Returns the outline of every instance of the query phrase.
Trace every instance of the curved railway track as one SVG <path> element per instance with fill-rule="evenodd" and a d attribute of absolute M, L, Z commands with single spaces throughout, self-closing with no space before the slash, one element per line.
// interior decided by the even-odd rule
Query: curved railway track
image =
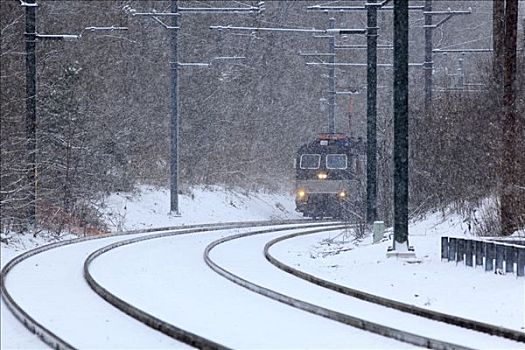
<path fill-rule="evenodd" d="M 188 331 L 164 321 L 145 311 L 138 308 L 111 292 L 95 279 L 90 271 L 90 267 L 94 260 L 104 254 L 117 248 L 149 240 L 179 235 L 193 233 L 191 234 L 221 230 L 225 228 L 222 226 L 210 228 L 196 228 L 189 231 L 182 232 L 167 232 L 153 235 L 134 238 L 114 243 L 93 252 L 86 260 L 84 266 L 84 276 L 89 285 L 98 295 L 117 308 L 148 326 L 168 336 L 183 342 L 194 347 L 204 349 L 229 349 L 225 346 L 217 343 L 209 339 Z M 302 227 L 302 226 L 289 226 L 256 231 L 259 233 L 265 233 L 285 231 Z M 261 226 L 267 226 L 268 223 L 251 224 L 233 227 L 234 228 Z M 328 224 L 315 224 L 308 227 L 320 227 L 330 225 Z M 300 221 L 304 224 L 306 222 Z"/>
<path fill-rule="evenodd" d="M 525 343 L 525 333 L 518 331 L 473 320 L 427 309 L 375 295 L 334 283 L 296 269 L 284 263 L 271 255 L 270 248 L 278 243 L 308 234 L 318 233 L 315 231 L 285 235 L 274 239 L 265 244 L 264 249 L 264 255 L 268 261 L 278 268 L 292 275 L 325 288 L 356 298 L 393 309 L 445 323 L 462 327 L 491 335 Z"/>
<path fill-rule="evenodd" d="M 436 312 L 355 290 L 326 281 L 300 271 L 281 262 L 270 254 L 270 248 L 275 244 L 294 237 L 339 229 L 344 226 L 326 222 L 314 222 L 303 220 L 288 221 L 227 223 L 214 225 L 198 225 L 136 231 L 118 234 L 122 239 L 91 252 L 84 263 L 83 272 L 85 279 L 94 292 L 111 304 L 135 319 L 167 336 L 197 348 L 212 349 L 227 349 L 228 347 L 217 342 L 164 321 L 153 314 L 139 308 L 107 289 L 92 273 L 90 268 L 95 260 L 101 256 L 118 248 L 150 240 L 185 235 L 233 229 L 247 229 L 265 226 L 271 227 L 228 236 L 214 241 L 208 245 L 204 251 L 204 261 L 214 272 L 247 289 L 298 309 L 350 326 L 417 346 L 436 349 L 469 349 L 465 344 L 458 344 L 429 336 L 419 334 L 354 315 L 350 312 L 341 312 L 295 296 L 282 293 L 269 287 L 252 282 L 228 270 L 212 259 L 211 254 L 214 249 L 229 242 L 252 237 L 258 237 L 268 233 L 282 235 L 265 242 L 264 247 L 264 256 L 271 263 L 283 271 L 346 297 L 363 300 L 370 304 L 396 310 L 417 317 L 427 318 L 454 327 L 458 326 L 476 331 L 510 339 L 519 342 L 525 342 L 524 334 L 499 327 Z M 70 241 L 60 242 L 41 247 L 16 257 L 3 268 L 1 280 L 1 292 L 7 306 L 20 321 L 31 331 L 37 335 L 48 345 L 57 349 L 74 349 L 75 347 L 36 320 L 18 305 L 6 286 L 6 277 L 13 268 L 28 258 L 55 248 L 95 239 L 111 237 L 112 236 L 81 238 Z M 302 230 L 288 235 L 285 231 Z"/>
<path fill-rule="evenodd" d="M 255 226 L 285 225 L 310 222 L 305 220 L 283 220 L 281 221 L 269 221 L 228 223 L 214 224 L 194 225 L 137 230 L 124 232 L 119 232 L 102 236 L 90 237 L 83 237 L 71 240 L 53 243 L 36 248 L 19 255 L 7 263 L 3 268 L 1 272 L 0 287 L 0 293 L 7 307 L 13 314 L 29 331 L 37 336 L 46 344 L 55 349 L 75 349 L 75 347 L 33 317 L 19 305 L 7 287 L 6 281 L 9 274 L 15 267 L 32 257 L 49 251 L 54 249 L 88 241 L 92 241 L 101 239 L 121 236 L 126 237 L 142 234 L 148 234 L 156 232 L 161 232 L 154 236 L 170 234 L 188 234 L 213 230 L 243 228 Z M 156 323 L 152 319 L 149 323 Z M 198 343 L 197 338 L 194 343 Z M 181 232 L 172 232 L 174 231 L 183 231 Z"/>
<path fill-rule="evenodd" d="M 264 231 L 239 234 L 219 239 L 208 245 L 205 251 L 205 262 L 216 272 L 227 279 L 245 288 L 293 307 L 361 329 L 418 346 L 435 349 L 469 349 L 470 347 L 431 337 L 388 326 L 346 313 L 340 312 L 326 307 L 275 291 L 272 287 L 267 287 L 250 281 L 221 266 L 210 257 L 211 252 L 220 245 L 237 240 L 251 237 L 265 233 Z M 300 236 L 324 232 L 327 228 L 323 228 L 284 235 L 271 240 L 264 245 L 264 257 L 275 266 L 284 271 L 297 277 L 325 288 L 350 297 L 359 299 L 371 304 L 401 311 L 406 314 L 422 317 L 431 320 L 456 328 L 463 328 L 474 331 L 512 340 L 521 343 L 525 342 L 524 333 L 496 326 L 425 309 L 374 295 L 326 281 L 291 267 L 274 258 L 269 252 L 271 246 L 285 240 Z"/>

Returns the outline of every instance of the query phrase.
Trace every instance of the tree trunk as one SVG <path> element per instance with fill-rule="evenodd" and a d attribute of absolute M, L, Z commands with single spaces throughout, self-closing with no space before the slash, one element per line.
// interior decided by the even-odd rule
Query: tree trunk
<path fill-rule="evenodd" d="M 523 198 L 520 199 L 518 185 L 519 178 L 518 173 L 519 172 L 516 148 L 518 132 L 518 126 L 516 109 L 515 103 L 516 99 L 515 92 L 516 88 L 515 83 L 516 78 L 517 56 L 517 35 L 518 13 L 518 0 L 505 0 L 505 7 L 504 67 L 503 92 L 504 113 L 503 130 L 503 151 L 502 174 L 501 215 L 502 235 L 509 235 L 518 229 L 520 212 L 519 208 L 523 207 Z"/>

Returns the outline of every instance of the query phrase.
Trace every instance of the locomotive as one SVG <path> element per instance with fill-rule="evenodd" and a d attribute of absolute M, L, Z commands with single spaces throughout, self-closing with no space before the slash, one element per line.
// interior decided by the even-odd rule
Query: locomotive
<path fill-rule="evenodd" d="M 294 162 L 296 171 L 295 194 L 296 211 L 301 212 L 305 217 L 320 218 L 329 217 L 343 219 L 348 217 L 359 196 L 358 186 L 363 170 L 363 161 L 365 150 L 364 143 L 360 138 L 356 140 L 341 133 L 323 133 L 311 142 L 304 145 L 299 148 Z"/>

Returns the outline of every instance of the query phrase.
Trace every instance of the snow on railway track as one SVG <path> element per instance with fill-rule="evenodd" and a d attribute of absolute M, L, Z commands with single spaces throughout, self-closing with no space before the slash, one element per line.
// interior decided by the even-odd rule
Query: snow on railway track
<path fill-rule="evenodd" d="M 93 256 L 88 272 L 105 293 L 111 293 L 110 300 L 118 296 L 117 308 L 133 305 L 135 316 L 142 317 L 152 315 L 189 333 L 202 335 L 203 339 L 194 339 L 198 347 L 212 347 L 216 344 L 226 348 L 360 348 L 369 347 L 394 348 L 407 347 L 405 344 L 304 312 L 239 287 L 210 270 L 201 256 L 207 245 L 217 239 L 239 233 L 258 231 L 256 227 L 249 229 L 207 232 L 198 236 L 185 235 L 161 236 L 146 240 L 132 240 L 106 248 Z M 300 228 L 296 225 L 285 227 L 259 228 L 267 232 L 293 232 Z M 112 266 L 111 272 L 106 266 Z M 140 287 L 141 293 L 135 292 Z"/>
<path fill-rule="evenodd" d="M 520 331 L 475 320 L 445 313 L 394 300 L 332 282 L 288 265 L 271 254 L 270 249 L 279 243 L 299 237 L 302 237 L 310 233 L 299 232 L 295 234 L 283 235 L 266 243 L 264 247 L 264 254 L 267 260 L 275 266 L 280 269 L 302 279 L 328 289 L 359 299 L 398 310 L 430 319 L 478 331 L 484 333 L 525 343 L 525 333 Z M 314 234 L 318 231 L 309 231 Z"/>
<path fill-rule="evenodd" d="M 441 314 L 404 305 L 404 312 L 392 308 L 402 304 L 385 298 L 379 298 L 368 295 L 368 301 L 355 298 L 355 294 L 363 297 L 366 293 L 354 290 L 352 296 L 348 288 L 332 284 L 330 289 L 309 283 L 304 279 L 291 279 L 289 273 L 300 274 L 299 270 L 288 268 L 287 272 L 264 264 L 265 257 L 269 257 L 268 248 L 283 236 L 286 238 L 320 231 L 316 230 L 304 231 L 287 235 L 277 234 L 261 236 L 247 233 L 221 239 L 214 242 L 207 247 L 207 261 L 214 270 L 228 279 L 251 290 L 282 302 L 337 321 L 420 346 L 439 349 L 482 348 L 523 348 L 524 339 L 520 333 L 498 327 L 458 318 L 451 317 Z M 481 330 L 487 333 L 484 333 L 456 326 L 459 324 Z M 440 322 L 428 318 L 432 316 Z M 231 252 L 243 252 L 234 254 Z M 504 337 L 515 339 L 511 340 Z"/>
<path fill-rule="evenodd" d="M 303 234 L 309 230 L 337 229 L 335 224 L 288 221 L 277 223 L 269 222 L 190 226 L 157 232 L 144 232 L 93 239 L 82 239 L 45 246 L 21 255 L 6 265 L 2 271 L 2 296 L 15 315 L 54 348 L 183 348 L 189 345 L 201 348 L 355 348 L 359 347 L 406 348 L 409 344 L 440 349 L 459 348 L 521 348 L 523 343 L 496 337 L 416 316 L 353 298 L 296 278 L 268 263 L 263 252 L 269 241 L 290 234 Z M 132 317 L 117 310 L 98 296 L 102 297 Z M 246 287 L 241 288 L 227 279 Z"/>
<path fill-rule="evenodd" d="M 18 320 L 50 346 L 59 349 L 84 348 L 112 348 L 116 347 L 139 348 L 182 348 L 186 345 L 151 329 L 136 320 L 118 312 L 89 289 L 82 276 L 82 268 L 86 257 L 93 251 L 110 244 L 127 239 L 133 236 L 147 236 L 158 230 L 151 229 L 105 236 L 84 238 L 54 243 L 34 249 L 18 256 L 6 264 L 2 270 L 0 291 L 4 302 Z M 198 225 L 163 229 L 164 232 L 188 233 L 192 230 L 244 227 L 270 224 L 270 222 L 246 222 L 211 225 Z"/>

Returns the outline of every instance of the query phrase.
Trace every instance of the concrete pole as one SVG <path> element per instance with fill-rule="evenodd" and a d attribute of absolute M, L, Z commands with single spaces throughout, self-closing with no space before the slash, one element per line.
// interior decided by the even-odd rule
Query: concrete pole
<path fill-rule="evenodd" d="M 378 35 L 377 18 L 377 6 L 368 4 L 367 9 L 367 223 L 371 224 L 376 220 L 377 216 L 377 39 Z M 367 2 L 373 4 L 377 0 L 370 0 Z"/>
<path fill-rule="evenodd" d="M 172 103 L 171 126 L 171 152 L 170 175 L 170 212 L 175 215 L 179 215 L 178 200 L 178 163 L 179 159 L 178 152 L 178 136 L 179 132 L 178 121 L 178 29 L 174 29 L 171 40 L 172 58 L 172 91 L 171 95 Z M 171 5 L 171 13 L 177 13 L 178 11 L 177 0 L 172 0 Z M 172 27 L 178 27 L 178 16 L 172 16 Z"/>
<path fill-rule="evenodd" d="M 409 193 L 408 170 L 408 132 L 409 128 L 408 111 L 408 59 L 409 55 L 408 50 L 408 25 L 408 0 L 395 0 L 394 5 L 394 243 L 394 250 L 404 249 L 396 246 L 405 246 L 408 250 L 408 197 Z"/>
<path fill-rule="evenodd" d="M 335 121 L 336 89 L 335 64 L 335 36 L 331 36 L 329 39 L 329 54 L 330 52 L 329 61 L 330 65 L 329 66 L 329 109 L 328 132 L 331 133 L 335 133 Z M 330 18 L 329 23 L 329 28 L 334 30 L 335 26 L 335 18 Z"/>
<path fill-rule="evenodd" d="M 26 6 L 26 26 L 25 30 L 26 68 L 26 144 L 27 166 L 27 182 L 28 194 L 27 199 L 28 203 L 27 214 L 28 226 L 31 227 L 36 224 L 36 183 L 37 179 L 36 154 L 36 60 L 36 54 L 35 50 L 36 38 L 36 6 Z M 34 4 L 34 0 L 29 0 L 28 4 Z"/>
<path fill-rule="evenodd" d="M 432 111 L 432 86 L 433 82 L 432 78 L 433 66 L 433 41 L 432 14 L 429 13 L 432 11 L 432 0 L 425 0 L 424 10 L 425 14 L 424 16 L 425 34 L 425 59 L 423 67 L 424 71 L 425 91 L 425 112 L 426 116 L 430 116 Z"/>

